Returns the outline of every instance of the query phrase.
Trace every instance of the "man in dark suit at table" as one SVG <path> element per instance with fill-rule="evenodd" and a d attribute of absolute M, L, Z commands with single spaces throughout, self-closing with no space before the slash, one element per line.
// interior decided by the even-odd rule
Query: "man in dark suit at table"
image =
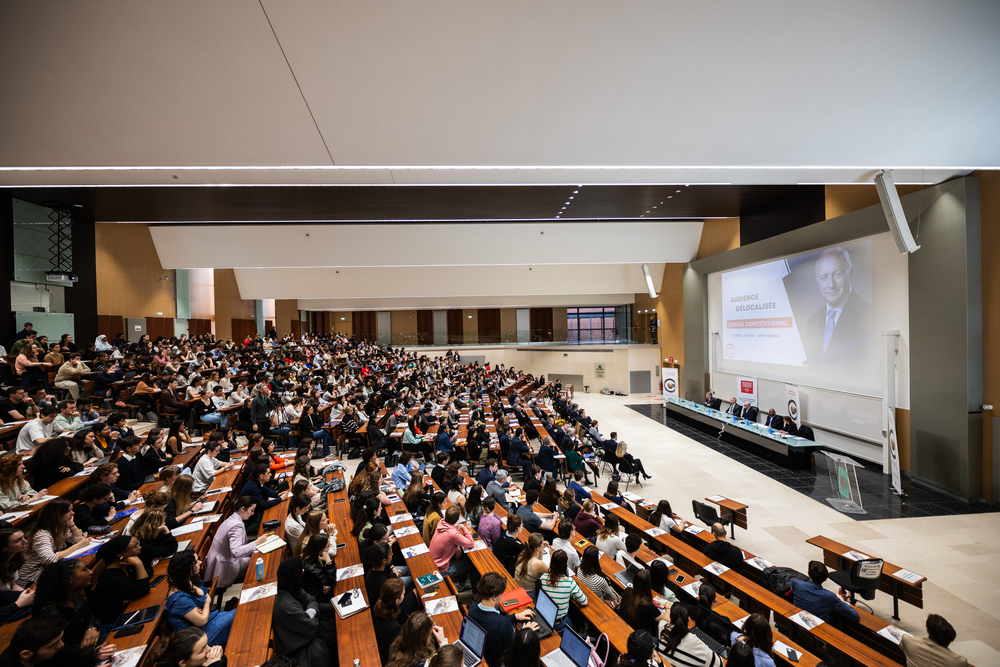
<path fill-rule="evenodd" d="M 827 249 L 821 253 L 815 264 L 815 274 L 819 290 L 827 303 L 807 321 L 804 347 L 808 358 L 813 358 L 839 349 L 872 336 L 872 304 L 859 296 L 851 287 L 852 264 L 848 252 L 840 247 Z"/>
<path fill-rule="evenodd" d="M 721 407 L 721 399 L 715 398 L 711 392 L 707 392 L 705 399 L 705 405 L 712 409 L 719 410 Z"/>
<path fill-rule="evenodd" d="M 736 401 L 736 397 L 732 397 L 730 401 L 725 410 L 726 414 L 732 415 L 736 417 L 736 418 L 740 418 L 742 414 L 742 409 Z"/>
<path fill-rule="evenodd" d="M 782 427 L 784 422 L 782 416 L 778 415 L 772 407 L 768 412 L 768 415 L 765 421 L 765 425 L 771 428 L 780 430 Z"/>
<path fill-rule="evenodd" d="M 758 417 L 759 411 L 757 407 L 752 405 L 749 401 L 745 401 L 743 405 L 742 414 L 742 418 L 751 422 L 756 422 Z"/>

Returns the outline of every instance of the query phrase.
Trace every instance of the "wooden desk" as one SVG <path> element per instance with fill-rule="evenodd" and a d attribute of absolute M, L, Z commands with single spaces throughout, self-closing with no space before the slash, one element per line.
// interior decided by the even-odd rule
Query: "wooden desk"
<path fill-rule="evenodd" d="M 923 577 L 915 582 L 909 582 L 896 574 L 905 569 L 884 560 L 879 590 L 892 595 L 894 607 L 893 619 L 899 620 L 899 603 L 900 599 L 918 608 L 923 609 L 923 593 L 922 586 L 927 577 Z M 849 570 L 857 560 L 845 554 L 850 551 L 866 552 L 855 549 L 831 539 L 821 536 L 816 536 L 807 540 L 808 543 L 823 549 L 824 563 L 835 570 Z"/>
<path fill-rule="evenodd" d="M 748 529 L 747 514 L 747 505 L 738 502 L 722 496 L 705 497 L 706 501 L 713 503 L 728 511 L 730 517 L 731 537 L 735 539 L 735 527 L 738 526 L 746 530 Z"/>

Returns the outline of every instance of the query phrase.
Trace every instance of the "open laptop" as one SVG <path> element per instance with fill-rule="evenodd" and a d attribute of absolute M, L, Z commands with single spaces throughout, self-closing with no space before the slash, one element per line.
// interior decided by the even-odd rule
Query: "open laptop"
<path fill-rule="evenodd" d="M 462 623 L 459 641 L 455 643 L 460 647 L 463 652 L 464 658 L 464 667 L 475 667 L 481 663 L 486 637 L 486 631 L 467 616 L 465 616 Z"/>
<path fill-rule="evenodd" d="M 552 634 L 555 621 L 558 610 L 557 606 L 543 590 L 539 588 L 536 604 L 536 615 L 530 620 L 538 625 L 537 635 L 540 640 L 546 638 Z"/>
<path fill-rule="evenodd" d="M 546 655 L 542 657 L 542 663 L 547 667 L 587 667 L 590 658 L 591 650 L 585 641 L 570 628 L 566 627 L 562 631 L 560 647 Z"/>

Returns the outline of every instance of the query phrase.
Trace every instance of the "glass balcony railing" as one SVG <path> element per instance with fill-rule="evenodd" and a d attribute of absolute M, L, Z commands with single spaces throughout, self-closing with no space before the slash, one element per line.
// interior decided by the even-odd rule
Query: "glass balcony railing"
<path fill-rule="evenodd" d="M 636 341 L 632 335 L 612 337 L 608 334 L 616 332 L 560 329 L 549 330 L 541 329 L 530 329 L 526 330 L 504 330 L 488 332 L 465 332 L 459 335 L 440 333 L 429 334 L 396 332 L 391 334 L 379 334 L 373 338 L 380 344 L 401 347 L 420 347 L 424 346 L 451 347 L 478 345 L 615 345 L 644 343 L 648 341 Z"/>

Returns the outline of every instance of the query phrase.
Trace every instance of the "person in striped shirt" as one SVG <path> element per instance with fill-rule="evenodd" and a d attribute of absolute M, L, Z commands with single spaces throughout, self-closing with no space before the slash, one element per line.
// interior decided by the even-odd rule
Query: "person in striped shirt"
<path fill-rule="evenodd" d="M 572 576 L 567 576 L 568 560 L 566 552 L 560 549 L 553 549 L 548 572 L 542 574 L 540 578 L 541 587 L 557 606 L 556 620 L 552 627 L 556 633 L 561 632 L 564 626 L 572 627 L 571 619 L 568 615 L 570 599 L 574 600 L 581 606 L 586 606 L 589 601 Z"/>

